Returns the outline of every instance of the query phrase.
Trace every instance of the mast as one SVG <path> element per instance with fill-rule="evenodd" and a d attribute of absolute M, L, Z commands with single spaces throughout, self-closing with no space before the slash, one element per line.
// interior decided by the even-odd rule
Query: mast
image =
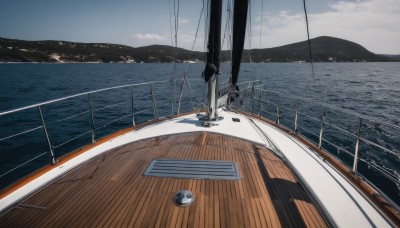
<path fill-rule="evenodd" d="M 235 0 L 234 4 L 233 27 L 232 57 L 231 83 L 231 99 L 238 95 L 238 89 L 236 85 L 238 81 L 238 76 L 240 68 L 241 61 L 244 48 L 245 35 L 246 31 L 247 16 L 248 10 L 248 0 Z"/>
<path fill-rule="evenodd" d="M 210 21 L 208 43 L 207 63 L 204 72 L 204 78 L 207 83 L 208 81 L 208 101 L 209 105 L 208 110 L 208 120 L 216 120 L 218 117 L 217 111 L 218 79 L 220 71 L 220 62 L 221 40 L 221 31 L 222 9 L 222 0 L 211 0 Z"/>

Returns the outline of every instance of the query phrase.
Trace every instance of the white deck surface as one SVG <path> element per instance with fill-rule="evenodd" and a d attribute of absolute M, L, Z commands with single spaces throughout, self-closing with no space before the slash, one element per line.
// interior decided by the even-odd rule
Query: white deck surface
<path fill-rule="evenodd" d="M 280 131 L 274 127 L 258 120 L 253 120 L 254 122 L 280 151 L 291 166 L 300 179 L 303 180 L 311 193 L 322 206 L 323 210 L 336 226 L 343 227 L 391 227 L 388 223 L 346 180 L 321 159 L 303 145 L 298 142 L 288 135 Z M 117 137 L 90 150 L 72 159 L 61 166 L 57 166 L 52 170 L 0 200 L 0 211 L 15 203 L 28 194 L 44 185 L 67 171 L 92 158 L 112 148 L 142 139 L 171 134 L 199 131 L 208 131 L 232 136 L 248 140 L 265 145 L 270 148 L 269 144 L 247 117 L 230 112 L 220 110 L 220 116 L 224 116 L 223 120 L 216 122 L 219 125 L 208 128 L 200 126 L 202 122 L 193 114 L 165 121 L 148 126 L 137 131 L 133 131 Z M 241 122 L 233 122 L 231 118 L 239 118 Z"/>
<path fill-rule="evenodd" d="M 259 120 L 253 120 L 257 124 L 273 143 L 284 155 L 291 167 L 301 180 L 302 180 L 324 208 L 325 212 L 328 214 L 338 227 L 391 227 L 386 221 L 357 190 L 328 164 L 298 141 L 284 133 L 278 129 Z"/>

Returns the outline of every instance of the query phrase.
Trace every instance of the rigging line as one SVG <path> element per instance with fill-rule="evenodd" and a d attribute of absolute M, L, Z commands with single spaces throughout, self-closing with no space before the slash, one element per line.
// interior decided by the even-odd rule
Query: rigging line
<path fill-rule="evenodd" d="M 195 44 L 197 40 L 198 32 L 200 26 L 203 13 L 204 9 L 204 0 L 203 1 L 203 3 L 201 11 L 198 22 L 196 31 L 193 44 L 192 45 L 191 51 L 195 50 L 194 49 Z M 186 74 L 187 80 L 187 82 L 189 79 L 188 71 L 190 64 L 191 63 L 187 63 L 187 65 L 185 73 L 182 79 L 182 81 Z M 192 92 L 192 89 L 189 83 L 190 82 L 188 82 L 188 86 L 189 92 L 189 94 L 191 90 Z"/>
<path fill-rule="evenodd" d="M 305 16 L 306 22 L 307 34 L 308 44 L 310 59 L 311 68 L 312 72 L 312 75 L 314 87 L 315 92 L 317 92 L 316 90 L 315 79 L 314 68 L 312 54 L 310 38 L 308 17 L 307 14 L 306 4 L 306 0 L 303 0 L 303 4 Z"/>
<path fill-rule="evenodd" d="M 198 22 L 196 31 L 193 44 L 192 45 L 191 51 L 195 50 L 194 49 L 195 44 L 197 40 L 198 33 L 201 21 L 204 9 L 204 0 L 203 1 L 203 3 L 201 11 Z M 185 73 L 187 74 L 190 64 L 188 62 L 187 65 L 186 71 Z"/>
<path fill-rule="evenodd" d="M 232 23 L 233 19 L 232 8 L 232 1 L 230 0 L 228 0 L 228 4 L 227 7 L 229 7 L 228 30 L 228 42 L 227 47 L 229 51 L 229 58 L 230 62 L 229 69 L 232 69 L 232 28 L 233 30 Z M 230 83 L 232 80 L 232 72 L 230 72 Z"/>
<path fill-rule="evenodd" d="M 248 14 L 248 18 L 249 24 L 248 29 L 248 33 L 249 39 L 248 37 L 249 43 L 249 62 L 251 65 L 252 59 L 252 55 L 251 50 L 252 46 L 251 41 L 252 35 L 251 30 L 252 30 L 251 26 L 252 28 L 251 12 L 251 0 L 249 0 L 248 5 L 249 9 L 247 10 L 249 11 Z"/>
<path fill-rule="evenodd" d="M 232 51 L 233 43 L 232 45 L 233 34 L 233 26 L 232 22 L 233 20 L 232 5 L 233 5 L 231 0 L 228 0 L 228 2 L 230 9 L 229 27 L 229 35 L 228 37 L 229 41 L 230 57 L 230 69 L 232 69 L 232 55 L 233 57 Z M 232 72 L 230 75 L 230 79 L 232 82 Z"/>
<path fill-rule="evenodd" d="M 175 41 L 176 47 L 178 42 L 177 39 L 177 34 L 179 26 L 179 16 L 180 4 L 180 0 L 177 0 L 177 8 L 175 20 L 176 20 L 175 25 L 176 29 L 175 27 Z"/>
<path fill-rule="evenodd" d="M 210 0 L 207 0 L 207 10 L 205 11 L 206 17 L 205 15 L 204 28 L 204 44 L 203 48 L 205 56 L 206 60 L 207 58 L 207 54 L 208 50 L 207 46 L 208 41 L 209 19 L 210 4 Z"/>
<path fill-rule="evenodd" d="M 255 68 L 252 67 L 252 45 L 251 41 L 252 37 L 252 18 L 251 20 L 252 15 L 251 0 L 249 0 L 248 3 L 248 23 L 249 21 L 248 31 L 249 49 L 249 63 L 250 67 L 252 70 L 250 72 L 251 80 L 254 80 L 254 72 Z"/>
<path fill-rule="evenodd" d="M 192 47 L 191 51 L 192 50 L 193 51 L 197 38 L 198 32 L 200 25 L 204 9 L 204 0 L 203 1 L 203 3 L 201 11 L 199 18 L 199 21 L 198 22 L 196 31 L 194 41 Z"/>
<path fill-rule="evenodd" d="M 171 42 L 171 53 L 173 57 L 174 55 L 174 64 L 173 71 L 172 86 L 173 88 L 171 100 L 171 115 L 175 114 L 174 113 L 174 105 L 175 87 L 176 63 L 176 57 L 174 51 L 173 33 L 172 30 L 172 19 L 171 0 L 169 0 L 169 6 L 170 18 L 169 18 Z M 174 22 L 175 20 L 175 12 L 174 14 Z M 174 0 L 174 4 L 175 2 L 175 0 Z"/>
<path fill-rule="evenodd" d="M 228 8 L 227 10 L 228 12 L 225 25 L 224 34 L 221 46 L 223 49 L 224 43 L 225 45 L 225 41 L 227 30 L 228 24 L 229 10 Z"/>
<path fill-rule="evenodd" d="M 205 60 L 207 63 L 208 44 L 207 46 L 208 40 L 208 32 L 209 22 L 208 24 L 209 18 L 210 4 L 210 0 L 207 0 L 207 10 L 204 11 L 205 15 L 204 20 L 204 32 L 203 47 L 203 51 Z M 204 79 L 204 91 L 203 100 L 206 100 L 207 94 L 207 83 Z M 202 76 L 203 78 L 204 76 L 204 71 Z"/>
<path fill-rule="evenodd" d="M 212 56 L 211 60 L 212 58 L 212 62 L 214 65 L 215 58 L 214 60 L 215 46 L 216 45 L 212 45 L 212 54 L 213 52 Z M 212 35 L 213 43 L 214 44 L 215 44 L 215 26 L 212 32 L 214 34 Z M 209 40 L 208 44 L 210 42 Z M 216 70 L 219 71 L 219 69 Z M 214 17 L 215 19 L 215 16 Z"/>
<path fill-rule="evenodd" d="M 204 9 L 204 0 L 203 0 L 203 4 L 199 18 L 196 31 L 193 44 L 192 43 L 191 51 L 195 50 L 194 49 L 195 44 L 197 40 L 198 33 L 201 21 Z M 187 74 L 190 64 L 188 62 L 187 65 L 185 73 L 183 77 Z"/>
<path fill-rule="evenodd" d="M 174 58 L 174 74 L 172 82 L 173 86 L 172 103 L 172 115 L 174 114 L 175 98 L 175 90 L 176 84 L 175 82 L 176 78 L 176 67 L 177 49 L 178 44 L 177 35 L 178 31 L 179 15 L 179 0 L 177 0 L 177 4 L 176 5 L 176 0 L 174 0 L 174 10 L 175 28 L 175 39 Z"/>
<path fill-rule="evenodd" d="M 172 17 L 171 13 L 172 15 L 171 6 L 171 0 L 169 0 L 169 17 L 170 15 L 169 20 L 170 18 L 169 22 L 170 30 L 171 46 L 171 51 L 173 55 L 173 48 L 174 44 L 173 42 L 172 23 Z"/>
<path fill-rule="evenodd" d="M 222 44 L 221 46 L 223 47 L 225 43 L 225 39 L 227 35 L 225 35 L 229 32 L 230 22 L 230 13 L 231 15 L 230 1 L 228 1 L 227 6 L 227 13 L 225 27 L 224 31 L 224 35 L 223 39 Z M 227 40 L 227 47 L 229 45 Z M 226 39 L 228 40 L 229 38 Z"/>
<path fill-rule="evenodd" d="M 230 31 L 230 19 L 231 11 L 230 4 L 230 0 L 228 0 L 227 6 L 226 10 L 227 10 L 226 20 L 225 23 L 224 34 L 221 45 L 221 57 L 220 61 L 222 62 L 223 58 L 223 50 L 225 43 L 225 39 L 226 41 L 227 50 L 229 50 L 229 34 L 228 34 Z M 229 55 L 227 51 L 225 57 L 225 61 L 229 59 L 228 56 Z M 222 70 L 223 66 L 222 63 L 220 67 Z M 222 74 L 221 75 L 222 77 Z"/>
<path fill-rule="evenodd" d="M 264 5 L 264 0 L 261 0 L 261 18 L 260 33 L 260 47 L 259 58 L 259 62 L 261 62 L 261 58 L 262 46 L 262 35 L 263 21 Z"/>

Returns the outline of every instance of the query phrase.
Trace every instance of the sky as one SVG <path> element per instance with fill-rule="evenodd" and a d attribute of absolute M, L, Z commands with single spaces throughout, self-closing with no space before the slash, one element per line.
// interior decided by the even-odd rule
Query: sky
<path fill-rule="evenodd" d="M 35 0 L 0 0 L 0 37 L 27 40 L 60 40 L 78 42 L 99 42 L 121 44 L 136 47 L 157 44 L 171 45 L 175 34 L 174 3 L 177 10 L 177 0 Z M 400 54 L 400 0 L 306 0 L 308 13 L 311 38 L 322 36 L 331 36 L 348 40 L 358 43 L 374 53 L 381 54 Z M 248 25 L 245 48 L 266 48 L 279 46 L 302 41 L 307 39 L 306 27 L 302 0 L 251 0 L 251 19 Z M 202 51 L 206 51 L 205 46 L 206 35 L 205 31 L 207 0 L 179 0 L 178 27 L 178 47 Z M 225 30 L 228 0 L 224 0 L 222 29 Z M 194 43 L 195 33 L 200 19 L 200 24 L 198 34 Z M 224 44 L 224 50 L 229 46 L 226 37 Z M 204 15 L 200 13 L 204 2 L 205 6 Z M 227 33 L 222 32 L 222 36 Z"/>

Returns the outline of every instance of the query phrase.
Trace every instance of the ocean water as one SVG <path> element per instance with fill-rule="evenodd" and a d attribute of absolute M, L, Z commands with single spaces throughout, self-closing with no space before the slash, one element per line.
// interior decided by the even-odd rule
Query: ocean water
<path fill-rule="evenodd" d="M 394 177 L 400 170 L 400 130 L 396 127 L 400 126 L 400 63 L 314 63 L 315 75 L 311 75 L 311 65 L 302 63 L 250 63 L 242 65 L 239 81 L 259 80 L 265 83 L 266 89 L 282 93 L 278 100 L 282 106 L 280 110 L 281 124 L 293 129 L 294 115 L 298 96 L 312 100 L 299 100 L 298 107 L 303 114 L 299 116 L 300 133 L 317 143 L 320 126 L 320 118 L 324 109 L 315 102 L 328 104 L 325 110 L 324 140 L 321 146 L 351 166 L 354 158 L 348 153 L 354 153 L 355 137 L 337 129 L 339 127 L 353 134 L 357 133 L 359 118 L 346 112 L 356 112 L 377 121 L 362 120 L 360 136 L 377 146 L 369 146 L 365 140 L 360 143 L 360 157 L 369 163 L 359 161 L 359 171 L 369 180 L 380 188 L 396 203 L 400 205 L 399 187 L 377 172 L 373 166 L 382 167 Z M 174 64 L 0 64 L 0 112 L 79 93 L 120 85 L 172 79 L 174 74 Z M 37 158 L 10 173 L 0 177 L 0 189 L 21 177 L 49 162 L 48 145 L 42 128 L 23 134 L 18 134 L 42 125 L 38 109 L 34 108 L 15 114 L 0 117 L 0 148 L 0 176 L 29 159 Z M 132 124 L 131 93 L 134 99 L 135 122 L 142 122 L 154 117 L 154 112 L 152 108 L 151 89 L 150 84 L 145 86 L 112 90 L 91 95 L 97 138 Z M 57 157 L 91 142 L 91 120 L 89 112 L 88 96 L 84 96 L 41 107 L 51 143 Z M 201 76 L 205 64 L 177 64 L 175 78 L 180 79 L 186 72 L 195 97 L 191 104 L 188 94 L 187 87 L 183 89 L 182 111 L 190 111 L 192 106 L 199 107 L 204 100 L 206 88 Z M 245 109 L 256 112 L 263 110 L 260 114 L 275 121 L 277 94 L 264 92 L 255 94 L 266 103 L 245 102 Z M 171 114 L 172 82 L 154 83 L 153 88 L 160 117 Z M 221 82 L 229 79 L 229 64 L 223 64 L 222 69 Z M 179 80 L 176 86 L 176 100 L 178 100 L 181 83 Z M 329 106 L 335 106 L 345 111 L 332 110 Z M 383 146 L 396 153 L 392 154 L 379 146 Z M 17 135 L 11 139 L 4 139 L 11 135 Z"/>

